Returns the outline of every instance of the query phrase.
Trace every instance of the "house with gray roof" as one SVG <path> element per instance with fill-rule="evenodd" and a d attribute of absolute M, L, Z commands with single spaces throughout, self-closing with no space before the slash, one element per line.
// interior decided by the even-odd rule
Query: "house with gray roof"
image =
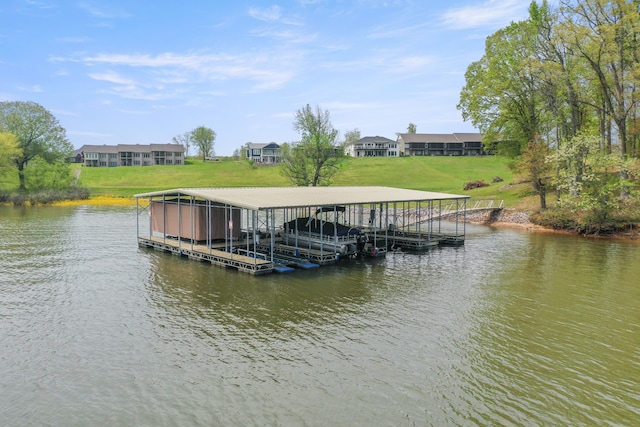
<path fill-rule="evenodd" d="M 267 144 L 248 143 L 246 149 L 246 159 L 254 161 L 255 163 L 266 164 L 276 164 L 282 161 L 281 147 L 276 142 L 266 143 Z"/>
<path fill-rule="evenodd" d="M 119 144 L 117 145 L 85 145 L 79 149 L 81 163 L 87 167 L 107 167 L 130 166 L 171 165 L 184 165 L 184 146 L 180 144 L 150 144 L 146 145 L 134 144 Z"/>
<path fill-rule="evenodd" d="M 355 157 L 399 157 L 398 143 L 385 137 L 377 136 L 367 136 L 347 145 L 345 148 L 345 154 Z"/>
<path fill-rule="evenodd" d="M 449 134 L 403 133 L 398 135 L 397 141 L 399 146 L 400 152 L 405 156 L 462 156 L 481 155 L 485 154 L 482 142 L 482 135 L 479 133 L 455 133 Z"/>

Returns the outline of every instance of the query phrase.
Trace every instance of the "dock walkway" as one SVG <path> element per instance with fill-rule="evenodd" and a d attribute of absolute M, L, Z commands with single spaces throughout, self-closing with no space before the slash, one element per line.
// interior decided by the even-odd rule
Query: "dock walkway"
<path fill-rule="evenodd" d="M 272 272 L 274 265 L 272 262 L 243 255 L 227 252 L 201 245 L 188 243 L 173 239 L 166 239 L 155 237 L 139 237 L 139 246 L 151 248 L 158 250 L 172 253 L 178 256 L 185 256 L 191 259 L 202 261 L 206 261 L 218 266 L 234 268 L 240 271 L 252 274 L 263 274 Z"/>

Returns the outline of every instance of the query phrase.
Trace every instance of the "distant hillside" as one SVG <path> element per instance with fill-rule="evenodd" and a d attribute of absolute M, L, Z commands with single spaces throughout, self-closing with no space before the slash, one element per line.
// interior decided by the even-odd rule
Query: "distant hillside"
<path fill-rule="evenodd" d="M 389 158 L 347 158 L 335 178 L 333 185 L 379 185 L 458 194 L 466 194 L 476 198 L 504 198 L 509 206 L 514 206 L 523 195 L 523 186 L 509 186 L 513 179 L 513 172 L 508 168 L 509 160 L 501 157 L 485 156 L 481 157 L 411 157 Z M 80 184 L 91 189 L 92 195 L 108 195 L 131 196 L 137 193 L 183 187 L 231 187 L 254 186 L 286 186 L 291 184 L 281 175 L 279 166 L 257 166 L 245 161 L 235 161 L 228 159 L 216 162 L 205 162 L 190 158 L 185 166 L 164 166 L 97 168 L 75 167 L 81 169 Z M 483 180 L 490 186 L 468 191 L 463 190 L 465 182 Z M 491 183 L 495 177 L 503 178 L 503 182 Z"/>

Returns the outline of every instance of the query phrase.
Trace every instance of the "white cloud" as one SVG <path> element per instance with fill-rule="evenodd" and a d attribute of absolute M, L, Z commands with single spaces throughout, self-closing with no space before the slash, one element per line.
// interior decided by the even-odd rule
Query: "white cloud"
<path fill-rule="evenodd" d="M 248 13 L 252 18 L 262 21 L 270 23 L 280 23 L 290 25 L 302 25 L 299 21 L 293 18 L 289 17 L 283 17 L 282 12 L 280 6 L 275 5 L 268 8 L 264 9 L 253 7 L 249 8 Z"/>
<path fill-rule="evenodd" d="M 397 62 L 395 63 L 392 72 L 411 73 L 417 71 L 422 70 L 432 63 L 432 58 L 427 56 L 410 56 L 408 57 L 399 58 Z"/>
<path fill-rule="evenodd" d="M 52 110 L 52 114 L 53 112 L 57 117 L 57 115 L 68 116 L 75 116 L 79 115 L 75 112 L 70 111 L 66 110 L 62 110 L 56 109 L 57 110 Z"/>
<path fill-rule="evenodd" d="M 51 4 L 47 2 L 30 0 L 25 0 L 25 4 L 40 9 L 51 9 L 55 7 Z"/>
<path fill-rule="evenodd" d="M 91 66 L 106 65 L 113 67 L 146 68 L 151 70 L 150 80 L 146 85 L 154 85 L 159 87 L 166 84 L 176 85 L 209 81 L 219 81 L 232 79 L 254 81 L 253 91 L 279 87 L 291 79 L 295 74 L 294 62 L 299 59 L 298 54 L 290 51 L 282 54 L 276 52 L 254 53 L 249 53 L 237 55 L 223 54 L 187 54 L 165 53 L 157 55 L 143 54 L 134 55 L 130 54 L 101 54 L 82 58 L 84 63 Z M 90 73 L 90 77 L 96 80 L 102 80 L 121 85 L 135 85 L 135 82 L 112 71 Z"/>
<path fill-rule="evenodd" d="M 99 18 L 109 19 L 118 18 L 128 18 L 129 16 L 127 13 L 119 11 L 105 10 L 88 3 L 79 3 L 78 7 L 86 12 L 90 15 Z"/>
<path fill-rule="evenodd" d="M 104 73 L 90 73 L 89 76 L 95 80 L 99 80 L 117 84 L 122 85 L 135 85 L 135 82 L 132 80 L 119 75 L 118 73 L 112 72 L 106 72 Z"/>
<path fill-rule="evenodd" d="M 256 19 L 267 22 L 278 22 L 281 18 L 281 9 L 279 6 L 275 5 L 269 8 L 265 9 L 261 9 L 253 7 L 249 8 L 248 12 L 250 16 Z"/>
<path fill-rule="evenodd" d="M 374 29 L 368 34 L 368 38 L 375 39 L 386 39 L 406 37 L 410 34 L 428 27 L 430 25 L 427 23 L 421 23 L 414 25 L 409 26 L 405 25 L 402 25 L 396 28 L 381 28 L 381 27 Z"/>
<path fill-rule="evenodd" d="M 526 18 L 529 3 L 521 0 L 489 0 L 477 5 L 451 9 L 442 15 L 442 21 L 448 27 L 454 29 L 468 29 L 480 27 L 498 27 L 503 26 L 511 22 Z"/>
<path fill-rule="evenodd" d="M 29 87 L 21 86 L 17 87 L 18 90 L 25 92 L 39 93 L 43 91 L 41 87 L 38 85 L 34 85 Z"/>

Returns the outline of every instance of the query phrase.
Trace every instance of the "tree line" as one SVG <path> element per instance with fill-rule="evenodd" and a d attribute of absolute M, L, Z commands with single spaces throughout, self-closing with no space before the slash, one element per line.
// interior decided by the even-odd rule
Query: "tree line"
<path fill-rule="evenodd" d="M 43 190 L 56 190 L 67 191 L 78 186 L 78 177 L 70 174 L 69 160 L 73 155 L 73 146 L 67 138 L 65 130 L 54 115 L 41 105 L 28 101 L 0 102 L 0 180 L 11 180 L 17 173 L 18 183 L 18 196 Z M 332 127 L 329 111 L 307 105 L 295 112 L 294 128 L 302 135 L 299 142 L 283 144 L 283 156 L 282 173 L 295 185 L 328 185 L 337 171 L 344 156 L 344 144 L 361 138 L 358 129 L 346 132 L 344 141 L 338 141 L 339 132 Z M 217 133 L 212 129 L 203 125 L 172 138 L 174 143 L 183 145 L 187 154 L 191 145 L 195 146 L 204 161 L 215 155 L 214 145 Z M 8 193 L 4 190 L 0 196 L 0 201 L 11 201 Z M 88 197 L 88 192 L 82 192 L 82 197 Z M 18 203 L 24 203 L 23 195 Z M 18 200 L 15 195 L 11 195 L 14 201 Z"/>
<path fill-rule="evenodd" d="M 20 205 L 27 200 L 34 202 L 45 202 L 67 198 L 88 198 L 88 191 L 77 186 L 77 178 L 71 175 L 67 160 L 72 156 L 73 147 L 66 136 L 66 131 L 59 123 L 56 117 L 39 104 L 32 102 L 13 101 L 9 102 L 0 102 L 0 181 L 18 176 L 18 194 L 0 193 L 0 201 L 11 201 Z M 24 194 L 31 193 L 29 198 Z"/>
<path fill-rule="evenodd" d="M 640 154 L 640 121 L 638 106 L 640 95 L 640 19 L 638 0 L 560 0 L 557 6 L 552 7 L 546 1 L 530 3 L 528 19 L 513 23 L 487 37 L 484 56 L 468 66 L 458 106 L 465 120 L 469 120 L 482 132 L 487 150 L 518 158 L 517 166 L 531 180 L 533 192 L 539 195 L 541 209 L 546 209 L 548 192 L 555 193 L 558 208 L 565 212 L 560 221 L 578 222 L 597 226 L 611 220 L 614 213 L 622 211 L 637 219 L 637 200 L 638 158 Z"/>

